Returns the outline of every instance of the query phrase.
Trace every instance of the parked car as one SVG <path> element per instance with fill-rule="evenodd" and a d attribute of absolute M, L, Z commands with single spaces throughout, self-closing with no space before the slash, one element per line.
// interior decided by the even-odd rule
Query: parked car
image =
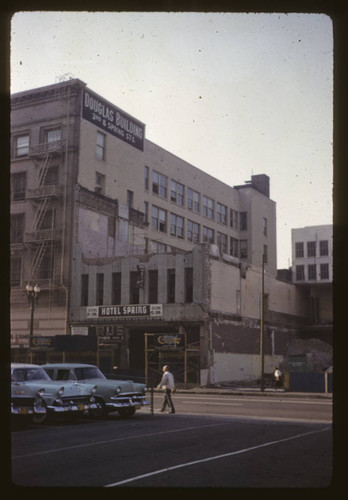
<path fill-rule="evenodd" d="M 96 388 L 75 382 L 69 381 L 63 383 L 52 380 L 41 366 L 31 364 L 11 363 L 11 410 L 14 414 L 22 412 L 26 413 L 25 406 L 30 413 L 30 398 L 34 398 L 37 407 L 35 412 L 33 413 L 35 422 L 42 422 L 51 414 L 63 414 L 67 416 L 76 416 L 81 415 L 84 411 L 98 408 L 94 395 Z"/>
<path fill-rule="evenodd" d="M 42 397 L 44 393 L 44 389 L 38 390 L 34 396 L 26 395 L 16 394 L 17 386 L 15 383 L 11 383 L 11 413 L 14 417 L 27 418 L 31 418 L 34 423 L 41 423 L 46 419 L 47 415 L 47 409 Z"/>
<path fill-rule="evenodd" d="M 87 387 L 96 386 L 95 398 L 98 404 L 98 409 L 91 409 L 90 413 L 95 416 L 100 416 L 108 413 L 117 411 L 120 416 L 124 418 L 130 417 L 134 415 L 135 411 L 146 405 L 150 404 L 146 397 L 146 385 L 141 383 L 136 383 L 130 380 L 121 380 L 107 379 L 98 367 L 90 364 L 72 363 L 54 363 L 43 365 L 43 367 L 48 374 L 53 380 L 62 382 L 68 380 L 86 384 Z"/>

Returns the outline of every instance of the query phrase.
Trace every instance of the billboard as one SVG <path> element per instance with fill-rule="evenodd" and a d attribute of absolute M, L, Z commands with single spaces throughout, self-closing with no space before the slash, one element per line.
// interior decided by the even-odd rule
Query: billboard
<path fill-rule="evenodd" d="M 145 125 L 126 113 L 90 91 L 84 90 L 83 94 L 82 113 L 82 117 L 107 132 L 136 148 L 143 152 L 144 148 Z"/>

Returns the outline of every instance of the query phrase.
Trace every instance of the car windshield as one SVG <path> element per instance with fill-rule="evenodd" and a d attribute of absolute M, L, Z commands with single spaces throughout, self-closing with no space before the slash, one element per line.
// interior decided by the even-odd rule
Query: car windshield
<path fill-rule="evenodd" d="M 96 367 L 78 367 L 80 368 L 75 368 L 74 372 L 76 376 L 77 380 L 94 379 L 92 378 L 104 379 L 105 381 L 105 377 L 101 371 Z"/>
<path fill-rule="evenodd" d="M 36 380 L 51 380 L 47 373 L 46 373 L 42 368 L 38 367 L 33 368 L 29 367 L 27 368 L 17 368 L 13 370 L 11 379 L 15 382 L 31 381 Z"/>

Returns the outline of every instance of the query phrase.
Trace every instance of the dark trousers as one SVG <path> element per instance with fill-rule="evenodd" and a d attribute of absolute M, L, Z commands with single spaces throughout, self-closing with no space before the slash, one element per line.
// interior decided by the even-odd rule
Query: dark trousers
<path fill-rule="evenodd" d="M 171 397 L 171 389 L 165 389 L 165 392 L 162 407 L 163 412 L 168 404 L 172 412 L 175 412 L 175 410 Z"/>

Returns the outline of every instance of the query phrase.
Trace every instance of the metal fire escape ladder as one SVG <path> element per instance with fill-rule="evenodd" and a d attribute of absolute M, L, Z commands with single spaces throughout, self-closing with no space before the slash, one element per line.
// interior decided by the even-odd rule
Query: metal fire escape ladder
<path fill-rule="evenodd" d="M 30 281 L 35 280 L 37 273 L 38 269 L 39 269 L 49 243 L 47 240 L 43 240 L 43 241 L 39 243 L 35 251 L 31 264 L 30 277 Z M 46 214 L 49 203 L 49 198 L 50 197 L 46 196 L 40 200 L 37 210 L 36 210 L 32 226 L 33 231 L 39 231 L 43 221 Z M 38 180 L 38 188 L 42 187 L 44 184 L 48 169 L 51 162 L 51 155 L 48 151 L 43 158 L 41 162 L 41 167 L 39 171 Z"/>

